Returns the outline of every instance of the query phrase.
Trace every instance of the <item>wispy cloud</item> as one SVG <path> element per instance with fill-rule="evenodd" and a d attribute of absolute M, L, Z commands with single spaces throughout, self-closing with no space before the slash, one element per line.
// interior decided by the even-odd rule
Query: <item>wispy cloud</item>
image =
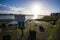
<path fill-rule="evenodd" d="M 24 8 L 19 8 L 8 6 L 0 4 L 0 14 L 30 14 L 30 11 L 29 11 Z"/>
<path fill-rule="evenodd" d="M 0 14 L 28 14 L 26 15 L 34 14 L 28 9 L 22 8 L 18 8 L 5 5 L 0 4 Z M 47 9 L 41 9 L 40 11 L 40 15 L 48 15 L 52 12 L 53 12 L 52 8 L 51 10 Z M 60 12 L 59 10 L 56 11 L 59 11 Z M 55 10 L 54 12 L 56 12 Z M 43 6 L 43 8 L 44 8 L 44 7 Z M 45 6 L 45 8 L 46 8 L 46 7 Z"/>
<path fill-rule="evenodd" d="M 10 9 L 11 8 L 5 5 L 0 4 L 0 11 L 9 11 Z"/>

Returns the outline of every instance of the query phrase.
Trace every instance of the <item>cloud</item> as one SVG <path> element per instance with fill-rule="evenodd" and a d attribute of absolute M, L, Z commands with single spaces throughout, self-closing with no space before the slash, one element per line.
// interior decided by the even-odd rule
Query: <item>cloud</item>
<path fill-rule="evenodd" d="M 22 8 L 18 8 L 5 5 L 0 4 L 0 14 L 22 14 L 31 15 L 35 15 L 28 9 Z M 43 9 L 41 9 L 39 14 L 42 15 L 50 15 L 51 11 L 53 14 L 53 10 Z M 56 12 L 55 10 L 54 12 Z"/>
<path fill-rule="evenodd" d="M 0 11 L 10 10 L 10 7 L 0 4 Z"/>
<path fill-rule="evenodd" d="M 8 6 L 0 4 L 0 14 L 31 14 L 30 11 L 26 10 L 28 9 L 23 8 L 19 8 Z"/>

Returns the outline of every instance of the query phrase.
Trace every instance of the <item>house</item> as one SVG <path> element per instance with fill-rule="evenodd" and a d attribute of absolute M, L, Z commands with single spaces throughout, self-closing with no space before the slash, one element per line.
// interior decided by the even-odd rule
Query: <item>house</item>
<path fill-rule="evenodd" d="M 60 16 L 60 13 L 51 13 L 51 16 Z"/>

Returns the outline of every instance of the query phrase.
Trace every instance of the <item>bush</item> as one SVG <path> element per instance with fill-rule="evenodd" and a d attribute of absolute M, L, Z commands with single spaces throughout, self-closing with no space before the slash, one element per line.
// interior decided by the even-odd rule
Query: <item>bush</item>
<path fill-rule="evenodd" d="M 55 27 L 51 30 L 50 35 L 48 39 L 49 40 L 60 40 L 59 36 L 60 38 L 60 30 L 59 32 L 60 28 L 60 19 L 55 23 L 57 24 L 53 26 Z"/>

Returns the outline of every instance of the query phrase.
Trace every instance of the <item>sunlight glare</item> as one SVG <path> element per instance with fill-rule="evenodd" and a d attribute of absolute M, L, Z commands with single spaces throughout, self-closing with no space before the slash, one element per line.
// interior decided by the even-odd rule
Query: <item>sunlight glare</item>
<path fill-rule="evenodd" d="M 40 13 L 40 11 L 41 9 L 39 4 L 38 3 L 34 3 L 33 5 L 32 3 L 31 10 L 34 16 L 33 19 L 36 19 Z"/>

